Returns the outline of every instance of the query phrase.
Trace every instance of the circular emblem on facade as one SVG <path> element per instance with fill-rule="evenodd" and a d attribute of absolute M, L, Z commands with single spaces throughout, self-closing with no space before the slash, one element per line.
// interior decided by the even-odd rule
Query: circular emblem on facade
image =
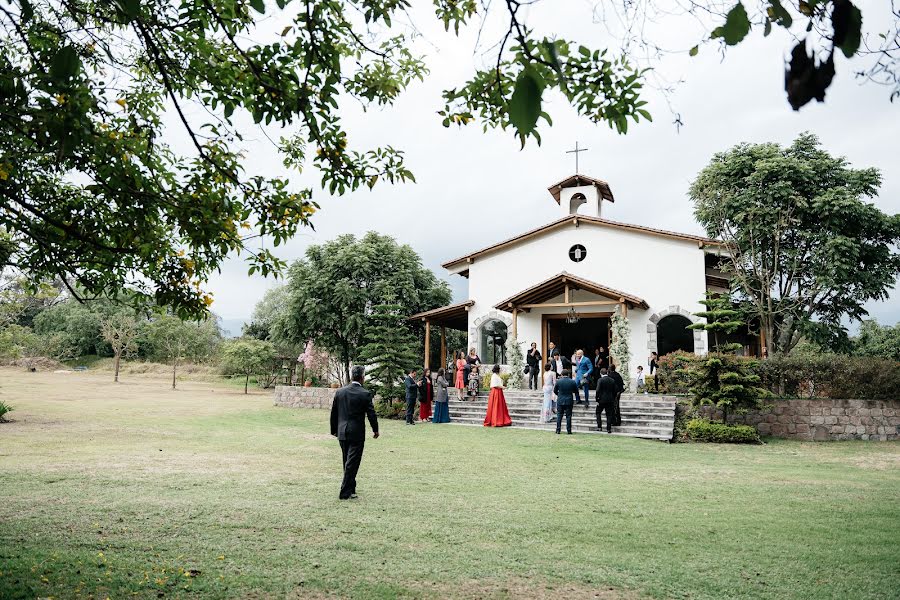
<path fill-rule="evenodd" d="M 569 255 L 570 259 L 574 262 L 580 262 L 586 258 L 587 252 L 585 247 L 580 244 L 576 244 L 571 247 L 569 251 Z"/>

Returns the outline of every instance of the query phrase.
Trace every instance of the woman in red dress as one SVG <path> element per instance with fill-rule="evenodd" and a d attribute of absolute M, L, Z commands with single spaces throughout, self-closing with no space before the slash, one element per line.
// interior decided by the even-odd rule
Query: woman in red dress
<path fill-rule="evenodd" d="M 434 398 L 434 387 L 430 369 L 424 369 L 423 377 L 419 386 L 420 418 L 421 421 L 428 421 L 432 415 L 432 402 Z"/>
<path fill-rule="evenodd" d="M 463 351 L 459 351 L 456 355 L 456 362 L 455 360 L 456 371 L 454 379 L 454 387 L 457 388 L 458 394 L 458 399 L 462 401 L 465 388 L 466 387 L 464 379 L 464 371 L 466 366 L 466 362 Z"/>
<path fill-rule="evenodd" d="M 489 394 L 487 413 L 484 422 L 484 426 L 493 427 L 502 427 L 511 425 L 511 420 L 503 392 L 503 381 L 499 374 L 500 370 L 499 364 L 495 364 L 492 370 L 490 396 Z"/>

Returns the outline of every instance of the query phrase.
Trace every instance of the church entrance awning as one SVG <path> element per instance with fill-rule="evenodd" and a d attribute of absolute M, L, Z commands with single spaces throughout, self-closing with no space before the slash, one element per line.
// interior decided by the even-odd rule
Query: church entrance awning
<path fill-rule="evenodd" d="M 634 295 L 607 287 L 566 272 L 562 272 L 536 285 L 526 289 L 506 299 L 495 305 L 496 309 L 515 313 L 532 309 L 549 307 L 572 308 L 609 305 L 611 307 L 622 304 L 626 309 L 635 307 L 645 309 L 649 307 L 646 301 Z M 582 290 L 596 295 L 603 298 L 595 301 L 573 301 L 570 295 L 574 290 Z M 563 302 L 548 302 L 559 296 L 563 297 Z"/>
<path fill-rule="evenodd" d="M 440 357 L 441 365 L 447 365 L 446 328 L 452 329 L 464 332 L 468 330 L 468 309 L 475 304 L 472 299 L 467 301 L 433 309 L 428 311 L 421 312 L 408 317 L 408 321 L 420 321 L 425 323 L 425 367 L 429 369 L 430 357 L 431 325 L 435 325 L 441 327 L 441 348 Z"/>
<path fill-rule="evenodd" d="M 421 321 L 432 325 L 436 325 L 462 331 L 467 331 L 468 327 L 468 308 L 475 304 L 473 300 L 467 300 L 467 301 L 438 308 L 416 314 L 409 317 L 408 320 L 413 321 Z"/>

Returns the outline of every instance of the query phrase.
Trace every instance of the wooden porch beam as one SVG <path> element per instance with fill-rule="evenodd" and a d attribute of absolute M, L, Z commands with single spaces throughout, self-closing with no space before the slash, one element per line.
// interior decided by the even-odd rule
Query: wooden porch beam
<path fill-rule="evenodd" d="M 441 364 L 439 368 L 446 368 L 447 362 L 447 354 L 446 331 L 446 327 L 442 325 L 441 328 L 441 352 L 440 356 Z"/>
<path fill-rule="evenodd" d="M 424 368 L 427 369 L 431 367 L 429 365 L 430 361 L 430 321 L 426 319 L 425 324 L 425 347 Z"/>
<path fill-rule="evenodd" d="M 567 307 L 590 306 L 617 305 L 621 302 L 610 300 L 612 301 L 594 301 L 572 302 L 553 303 L 533 304 L 526 304 L 518 306 L 517 309 L 527 309 L 549 307 Z"/>

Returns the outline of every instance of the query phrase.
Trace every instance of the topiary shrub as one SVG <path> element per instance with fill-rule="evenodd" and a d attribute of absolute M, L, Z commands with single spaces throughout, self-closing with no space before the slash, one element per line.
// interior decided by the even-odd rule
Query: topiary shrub
<path fill-rule="evenodd" d="M 729 425 L 711 422 L 707 419 L 696 418 L 689 421 L 686 425 L 684 439 L 694 442 L 759 444 L 761 441 L 755 428 L 747 425 Z"/>
<path fill-rule="evenodd" d="M 379 400 L 374 403 L 376 413 L 378 417 L 388 419 L 405 419 L 406 405 L 404 401 L 396 402 L 388 400 Z"/>

